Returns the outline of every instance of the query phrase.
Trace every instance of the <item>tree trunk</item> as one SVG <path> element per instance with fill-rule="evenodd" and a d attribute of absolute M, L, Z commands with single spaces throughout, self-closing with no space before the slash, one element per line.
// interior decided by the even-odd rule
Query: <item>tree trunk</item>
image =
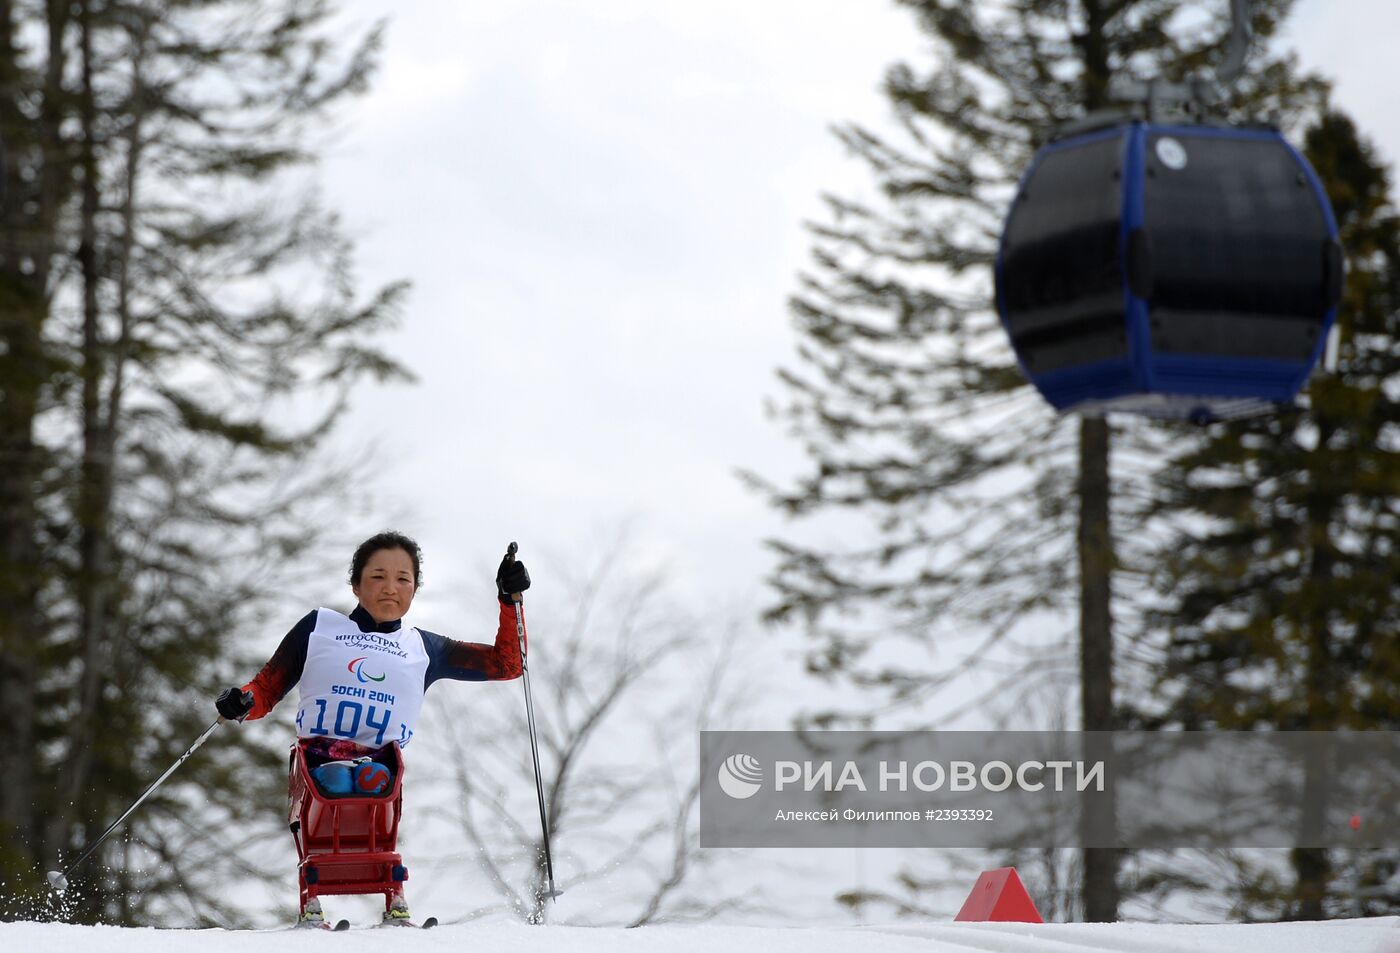
<path fill-rule="evenodd" d="M 36 844 L 33 835 L 35 791 L 34 737 L 37 622 L 37 598 L 40 582 L 35 541 L 35 505 L 33 489 L 37 465 L 33 431 L 39 385 L 38 332 L 43 316 L 42 303 L 35 300 L 35 289 L 19 274 L 8 269 L 0 274 L 0 404 L 0 706 L 5 712 L 6 736 L 0 750 L 0 871 L 12 874 L 33 867 Z"/>
<path fill-rule="evenodd" d="M 1116 727 L 1113 704 L 1113 646 L 1111 612 L 1111 574 L 1114 562 L 1110 520 L 1109 448 L 1111 432 L 1106 418 L 1082 418 L 1080 440 L 1078 552 L 1081 584 L 1080 650 L 1081 721 L 1084 732 L 1112 730 Z M 1084 0 L 1085 30 L 1076 37 L 1084 66 L 1082 83 L 1084 108 L 1091 112 L 1108 106 L 1108 88 L 1111 76 L 1107 35 L 1109 12 L 1101 0 Z M 1084 848 L 1083 857 L 1082 897 L 1085 920 L 1092 922 L 1111 922 L 1118 919 L 1119 895 L 1117 878 L 1120 856 L 1115 848 Z M 1103 802 L 1097 802 L 1091 817 L 1081 819 L 1081 831 L 1088 832 L 1088 823 L 1110 831 L 1117 825 L 1111 789 Z"/>
<path fill-rule="evenodd" d="M 1110 429 L 1106 419 L 1085 417 L 1081 422 L 1078 494 L 1080 505 L 1078 544 L 1081 589 L 1080 646 L 1081 717 L 1084 732 L 1112 731 L 1115 726 L 1113 702 L 1113 649 L 1110 604 L 1113 555 L 1109 510 L 1110 495 L 1109 464 Z M 1119 853 L 1115 848 L 1084 848 L 1082 896 L 1085 921 L 1110 923 L 1118 918 L 1119 894 L 1117 880 Z M 1081 831 L 1088 843 L 1090 832 L 1113 831 L 1116 813 L 1111 790 L 1081 817 Z"/>
<path fill-rule="evenodd" d="M 33 430 L 48 369 L 41 333 L 48 314 L 47 286 L 53 242 L 52 231 L 66 183 L 60 125 L 67 4 L 49 0 L 49 56 L 37 124 L 25 110 L 34 89 L 17 44 L 16 8 L 10 0 L 0 0 L 0 705 L 5 712 L 6 736 L 0 755 L 0 871 L 29 873 L 39 853 L 35 719 L 36 649 L 42 638 L 38 600 L 45 583 L 36 540 L 38 518 L 35 491 L 41 464 Z"/>
<path fill-rule="evenodd" d="M 1336 684 L 1327 599 L 1317 598 L 1308 619 L 1305 685 L 1306 706 L 1300 730 L 1329 731 L 1340 727 L 1339 688 Z M 1326 848 L 1297 848 L 1289 854 L 1295 874 L 1294 893 L 1288 916 L 1296 920 L 1318 920 L 1326 918 L 1325 903 L 1332 875 L 1331 859 Z M 1315 488 L 1307 502 L 1308 545 L 1310 549 L 1308 572 L 1309 585 L 1325 590 L 1333 576 L 1335 563 L 1332 539 L 1332 514 L 1328 499 Z M 1302 822 L 1305 831 L 1317 832 L 1323 829 L 1327 807 L 1330 772 L 1326 759 L 1320 754 L 1305 761 L 1304 790 L 1305 810 Z M 1336 429 L 1319 420 L 1318 447 L 1325 448 Z"/>
<path fill-rule="evenodd" d="M 100 725 L 99 709 L 107 664 L 108 596 L 111 584 L 110 545 L 109 541 L 115 418 L 112 410 L 104 407 L 102 387 L 108 368 L 108 348 L 101 335 L 98 290 L 102 277 L 98 257 L 97 217 L 99 209 L 96 148 L 96 114 L 91 63 L 91 12 L 86 0 L 78 6 L 81 70 L 79 110 L 82 137 L 79 160 L 82 175 L 78 261 L 82 283 L 83 330 L 81 379 L 82 383 L 83 445 L 77 512 L 78 519 L 79 561 L 76 588 L 81 663 L 77 694 L 78 708 L 69 723 L 68 753 L 59 772 L 56 803 L 50 819 L 49 851 L 61 850 L 75 810 L 89 800 L 82 795 L 89 789 Z"/>
<path fill-rule="evenodd" d="M 1327 848 L 1305 847 L 1290 851 L 1290 861 L 1295 873 L 1293 897 L 1285 918 L 1291 920 L 1320 920 L 1326 918 L 1325 903 L 1329 890 L 1332 873 L 1331 859 Z M 1313 835 L 1309 839 L 1316 844 L 1316 836 L 1324 829 L 1330 779 L 1325 752 L 1313 751 L 1305 761 L 1303 790 L 1304 806 L 1302 828 L 1305 833 Z"/>

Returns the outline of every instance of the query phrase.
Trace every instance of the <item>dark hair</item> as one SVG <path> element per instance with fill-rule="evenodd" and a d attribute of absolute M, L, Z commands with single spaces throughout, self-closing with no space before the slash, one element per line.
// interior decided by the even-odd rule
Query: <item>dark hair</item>
<path fill-rule="evenodd" d="M 401 549 L 408 553 L 413 565 L 415 589 L 422 587 L 421 560 L 421 549 L 414 539 L 395 531 L 383 531 L 362 542 L 353 554 L 350 572 L 350 581 L 352 585 L 359 585 L 365 565 L 375 552 L 388 549 Z"/>

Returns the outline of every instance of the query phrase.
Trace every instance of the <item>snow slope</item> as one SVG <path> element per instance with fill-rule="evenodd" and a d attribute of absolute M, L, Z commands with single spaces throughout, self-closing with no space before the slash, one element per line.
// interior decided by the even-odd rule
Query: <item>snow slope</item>
<path fill-rule="evenodd" d="M 306 950 L 387 953 L 436 951 L 458 953 L 760 953 L 892 953 L 1400 953 L 1400 916 L 1315 923 L 1194 925 L 1130 924 L 892 924 L 830 929 L 684 926 L 659 926 L 634 929 L 563 927 L 530 927 L 514 923 L 448 925 L 426 932 L 403 929 L 367 929 L 338 934 L 316 931 L 279 931 L 161 930 L 24 922 L 0 924 L 0 951 L 50 953 L 198 951 L 202 953 L 302 953 Z"/>

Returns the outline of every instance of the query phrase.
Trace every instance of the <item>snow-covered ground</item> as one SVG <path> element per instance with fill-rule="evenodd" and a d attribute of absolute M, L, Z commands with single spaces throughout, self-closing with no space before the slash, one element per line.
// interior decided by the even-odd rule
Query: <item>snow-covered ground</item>
<path fill-rule="evenodd" d="M 338 934 L 316 931 L 159 930 L 24 922 L 0 924 L 0 950 L 51 953 L 110 951 L 117 953 L 155 953 L 196 950 L 204 953 L 303 953 L 308 949 L 385 953 L 434 951 L 508 953 L 775 953 L 1005 953 L 1400 953 L 1400 917 L 1314 923 L 1187 925 L 1143 924 L 1007 924 L 903 923 L 834 929 L 682 926 L 657 926 L 634 929 L 563 927 L 531 927 L 516 923 L 446 925 L 427 932 L 404 929 L 367 929 Z"/>

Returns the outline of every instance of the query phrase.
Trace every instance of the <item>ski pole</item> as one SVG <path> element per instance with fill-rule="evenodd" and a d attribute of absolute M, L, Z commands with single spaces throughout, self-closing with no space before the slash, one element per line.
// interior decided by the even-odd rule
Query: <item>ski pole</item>
<path fill-rule="evenodd" d="M 523 597 L 521 593 L 512 593 L 511 597 L 516 621 L 516 628 L 522 665 L 522 676 L 527 712 L 527 723 L 531 746 L 542 830 L 545 864 L 548 886 L 547 896 L 554 899 L 563 893 L 555 887 L 549 836 L 549 830 L 538 751 L 538 747 L 529 676 L 523 615 Z M 517 543 L 513 541 L 508 545 L 507 560 L 513 563 L 518 549 Z"/>
<path fill-rule="evenodd" d="M 47 878 L 50 886 L 61 894 L 67 889 L 67 875 L 83 863 L 128 816 L 152 793 L 186 760 L 205 742 L 225 719 L 220 715 L 199 737 L 155 782 L 150 785 L 130 807 L 98 837 L 79 858 L 62 871 L 48 871 Z"/>

